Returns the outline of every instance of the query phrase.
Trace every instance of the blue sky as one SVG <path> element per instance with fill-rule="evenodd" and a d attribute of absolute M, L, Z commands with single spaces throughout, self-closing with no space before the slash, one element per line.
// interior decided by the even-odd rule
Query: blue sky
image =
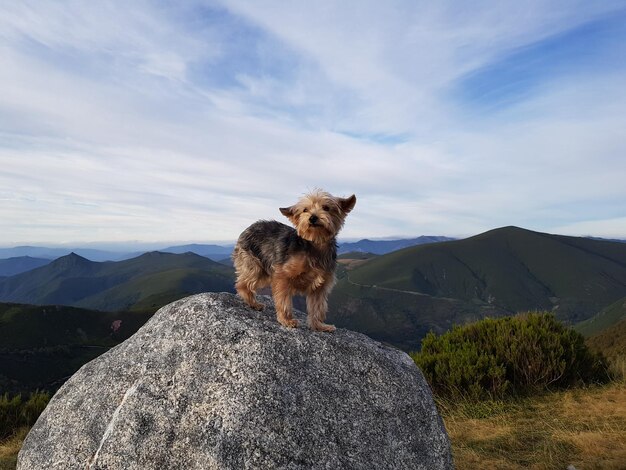
<path fill-rule="evenodd" d="M 348 238 L 432 235 L 467 236 L 507 224 L 554 233 L 626 238 L 626 65 L 626 2 L 542 1 L 516 2 L 335 1 L 335 2 L 227 1 L 144 2 L 3 2 L 0 14 L 0 245 L 121 241 L 231 241 L 254 219 L 282 217 L 277 208 L 291 203 L 309 189 L 321 187 L 339 195 L 357 194 L 358 203 L 342 234 Z"/>

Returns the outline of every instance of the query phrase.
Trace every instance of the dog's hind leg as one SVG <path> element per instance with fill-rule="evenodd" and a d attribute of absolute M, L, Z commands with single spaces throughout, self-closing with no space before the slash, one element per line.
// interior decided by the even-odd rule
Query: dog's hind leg
<path fill-rule="evenodd" d="M 292 303 L 292 297 L 293 293 L 290 286 L 289 280 L 280 274 L 274 276 L 271 281 L 272 294 L 275 304 L 278 322 L 284 326 L 290 328 L 297 327 L 298 323 L 296 319 L 293 318 Z"/>
<path fill-rule="evenodd" d="M 237 280 L 235 286 L 236 290 L 242 299 L 252 308 L 256 310 L 263 310 L 264 306 L 256 300 L 256 291 L 261 288 L 269 285 L 269 277 L 262 267 L 258 259 L 236 246 L 233 256 L 233 260 L 237 276 Z"/>

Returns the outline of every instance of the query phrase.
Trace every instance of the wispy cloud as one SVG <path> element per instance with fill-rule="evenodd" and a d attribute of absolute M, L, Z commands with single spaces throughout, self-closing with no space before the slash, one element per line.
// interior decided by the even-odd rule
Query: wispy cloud
<path fill-rule="evenodd" d="M 539 230 L 626 237 L 624 201 L 626 93 L 623 86 L 626 72 L 618 59 L 625 54 L 624 2 L 536 2 L 514 5 L 491 2 L 448 3 L 416 2 L 232 2 L 15 2 L 0 6 L 0 243 L 112 240 L 222 240 L 235 238 L 240 230 L 255 219 L 280 217 L 277 209 L 308 189 L 320 186 L 340 194 L 356 193 L 360 200 L 344 232 L 345 236 L 372 236 L 433 234 L 464 235 L 511 223 Z"/>

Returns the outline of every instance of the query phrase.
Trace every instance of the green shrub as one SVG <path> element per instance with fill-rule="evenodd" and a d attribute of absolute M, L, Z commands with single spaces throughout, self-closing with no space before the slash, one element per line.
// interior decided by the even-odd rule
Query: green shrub
<path fill-rule="evenodd" d="M 8 394 L 0 395 L 0 440 L 10 436 L 22 426 L 32 426 L 35 422 L 50 400 L 49 393 L 35 392 L 31 393 L 28 401 L 23 401 L 22 396 L 18 394 L 10 398 Z"/>
<path fill-rule="evenodd" d="M 455 326 L 451 331 L 439 336 L 431 332 L 422 341 L 422 351 L 411 354 L 416 363 L 420 367 L 436 394 L 451 397 L 463 397 L 472 399 L 501 398 L 507 395 L 523 395 L 551 388 L 559 388 L 588 383 L 605 382 L 609 380 L 606 361 L 601 355 L 591 352 L 585 344 L 583 336 L 559 322 L 550 313 L 526 313 L 518 316 L 484 320 L 465 326 Z"/>

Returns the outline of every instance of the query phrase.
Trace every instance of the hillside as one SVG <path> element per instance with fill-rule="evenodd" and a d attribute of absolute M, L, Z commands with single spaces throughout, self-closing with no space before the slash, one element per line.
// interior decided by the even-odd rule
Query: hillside
<path fill-rule="evenodd" d="M 6 277 L 11 276 L 34 269 L 47 264 L 50 263 L 50 259 L 39 258 L 35 258 L 28 256 L 21 256 L 4 259 L 0 259 L 0 277 Z"/>
<path fill-rule="evenodd" d="M 626 320 L 626 296 L 613 303 L 592 317 L 574 326 L 575 329 L 586 337 L 589 337 L 595 335 L 616 324 L 623 320 Z"/>
<path fill-rule="evenodd" d="M 421 338 L 431 329 L 440 334 L 455 323 L 460 324 L 482 318 L 529 310 L 554 310 L 558 318 L 571 324 L 586 319 L 626 295 L 626 244 L 538 233 L 514 227 L 505 227 L 462 240 L 411 247 L 372 259 L 348 272 L 344 270 L 330 298 L 330 317 L 337 325 L 364 332 L 379 340 L 392 343 L 407 350 L 418 349 Z"/>
<path fill-rule="evenodd" d="M 413 247 L 374 259 L 349 273 L 353 283 L 418 292 L 437 297 L 446 297 L 495 306 L 513 312 L 534 309 L 555 309 L 559 318 L 572 322 L 585 319 L 626 295 L 626 248 L 625 244 L 539 233 L 513 227 L 505 227 L 463 240 Z"/>
<path fill-rule="evenodd" d="M 494 317 L 506 315 L 507 311 L 488 305 L 478 305 L 456 299 L 439 298 L 408 291 L 387 290 L 383 288 L 373 288 L 354 285 L 345 278 L 338 282 L 329 299 L 329 321 L 339 326 L 361 332 L 379 341 L 391 344 L 406 351 L 419 350 L 421 339 L 431 330 L 441 334 L 456 324 L 462 324 L 475 321 L 488 316 Z"/>
<path fill-rule="evenodd" d="M 0 301 L 34 304 L 53 304 L 77 306 L 108 311 L 138 309 L 154 309 L 168 302 L 193 293 L 208 291 L 233 291 L 233 269 L 193 253 L 175 254 L 151 252 L 132 259 L 116 262 L 92 262 L 73 253 L 58 259 L 47 265 L 28 272 L 0 280 Z"/>
<path fill-rule="evenodd" d="M 40 306 L 0 303 L 0 392 L 25 392 L 37 389 L 55 390 L 65 379 L 85 363 L 132 335 L 151 316 L 152 312 L 137 313 L 121 312 L 113 313 L 59 306 Z M 117 320 L 117 330 L 113 331 L 112 327 Z"/>

